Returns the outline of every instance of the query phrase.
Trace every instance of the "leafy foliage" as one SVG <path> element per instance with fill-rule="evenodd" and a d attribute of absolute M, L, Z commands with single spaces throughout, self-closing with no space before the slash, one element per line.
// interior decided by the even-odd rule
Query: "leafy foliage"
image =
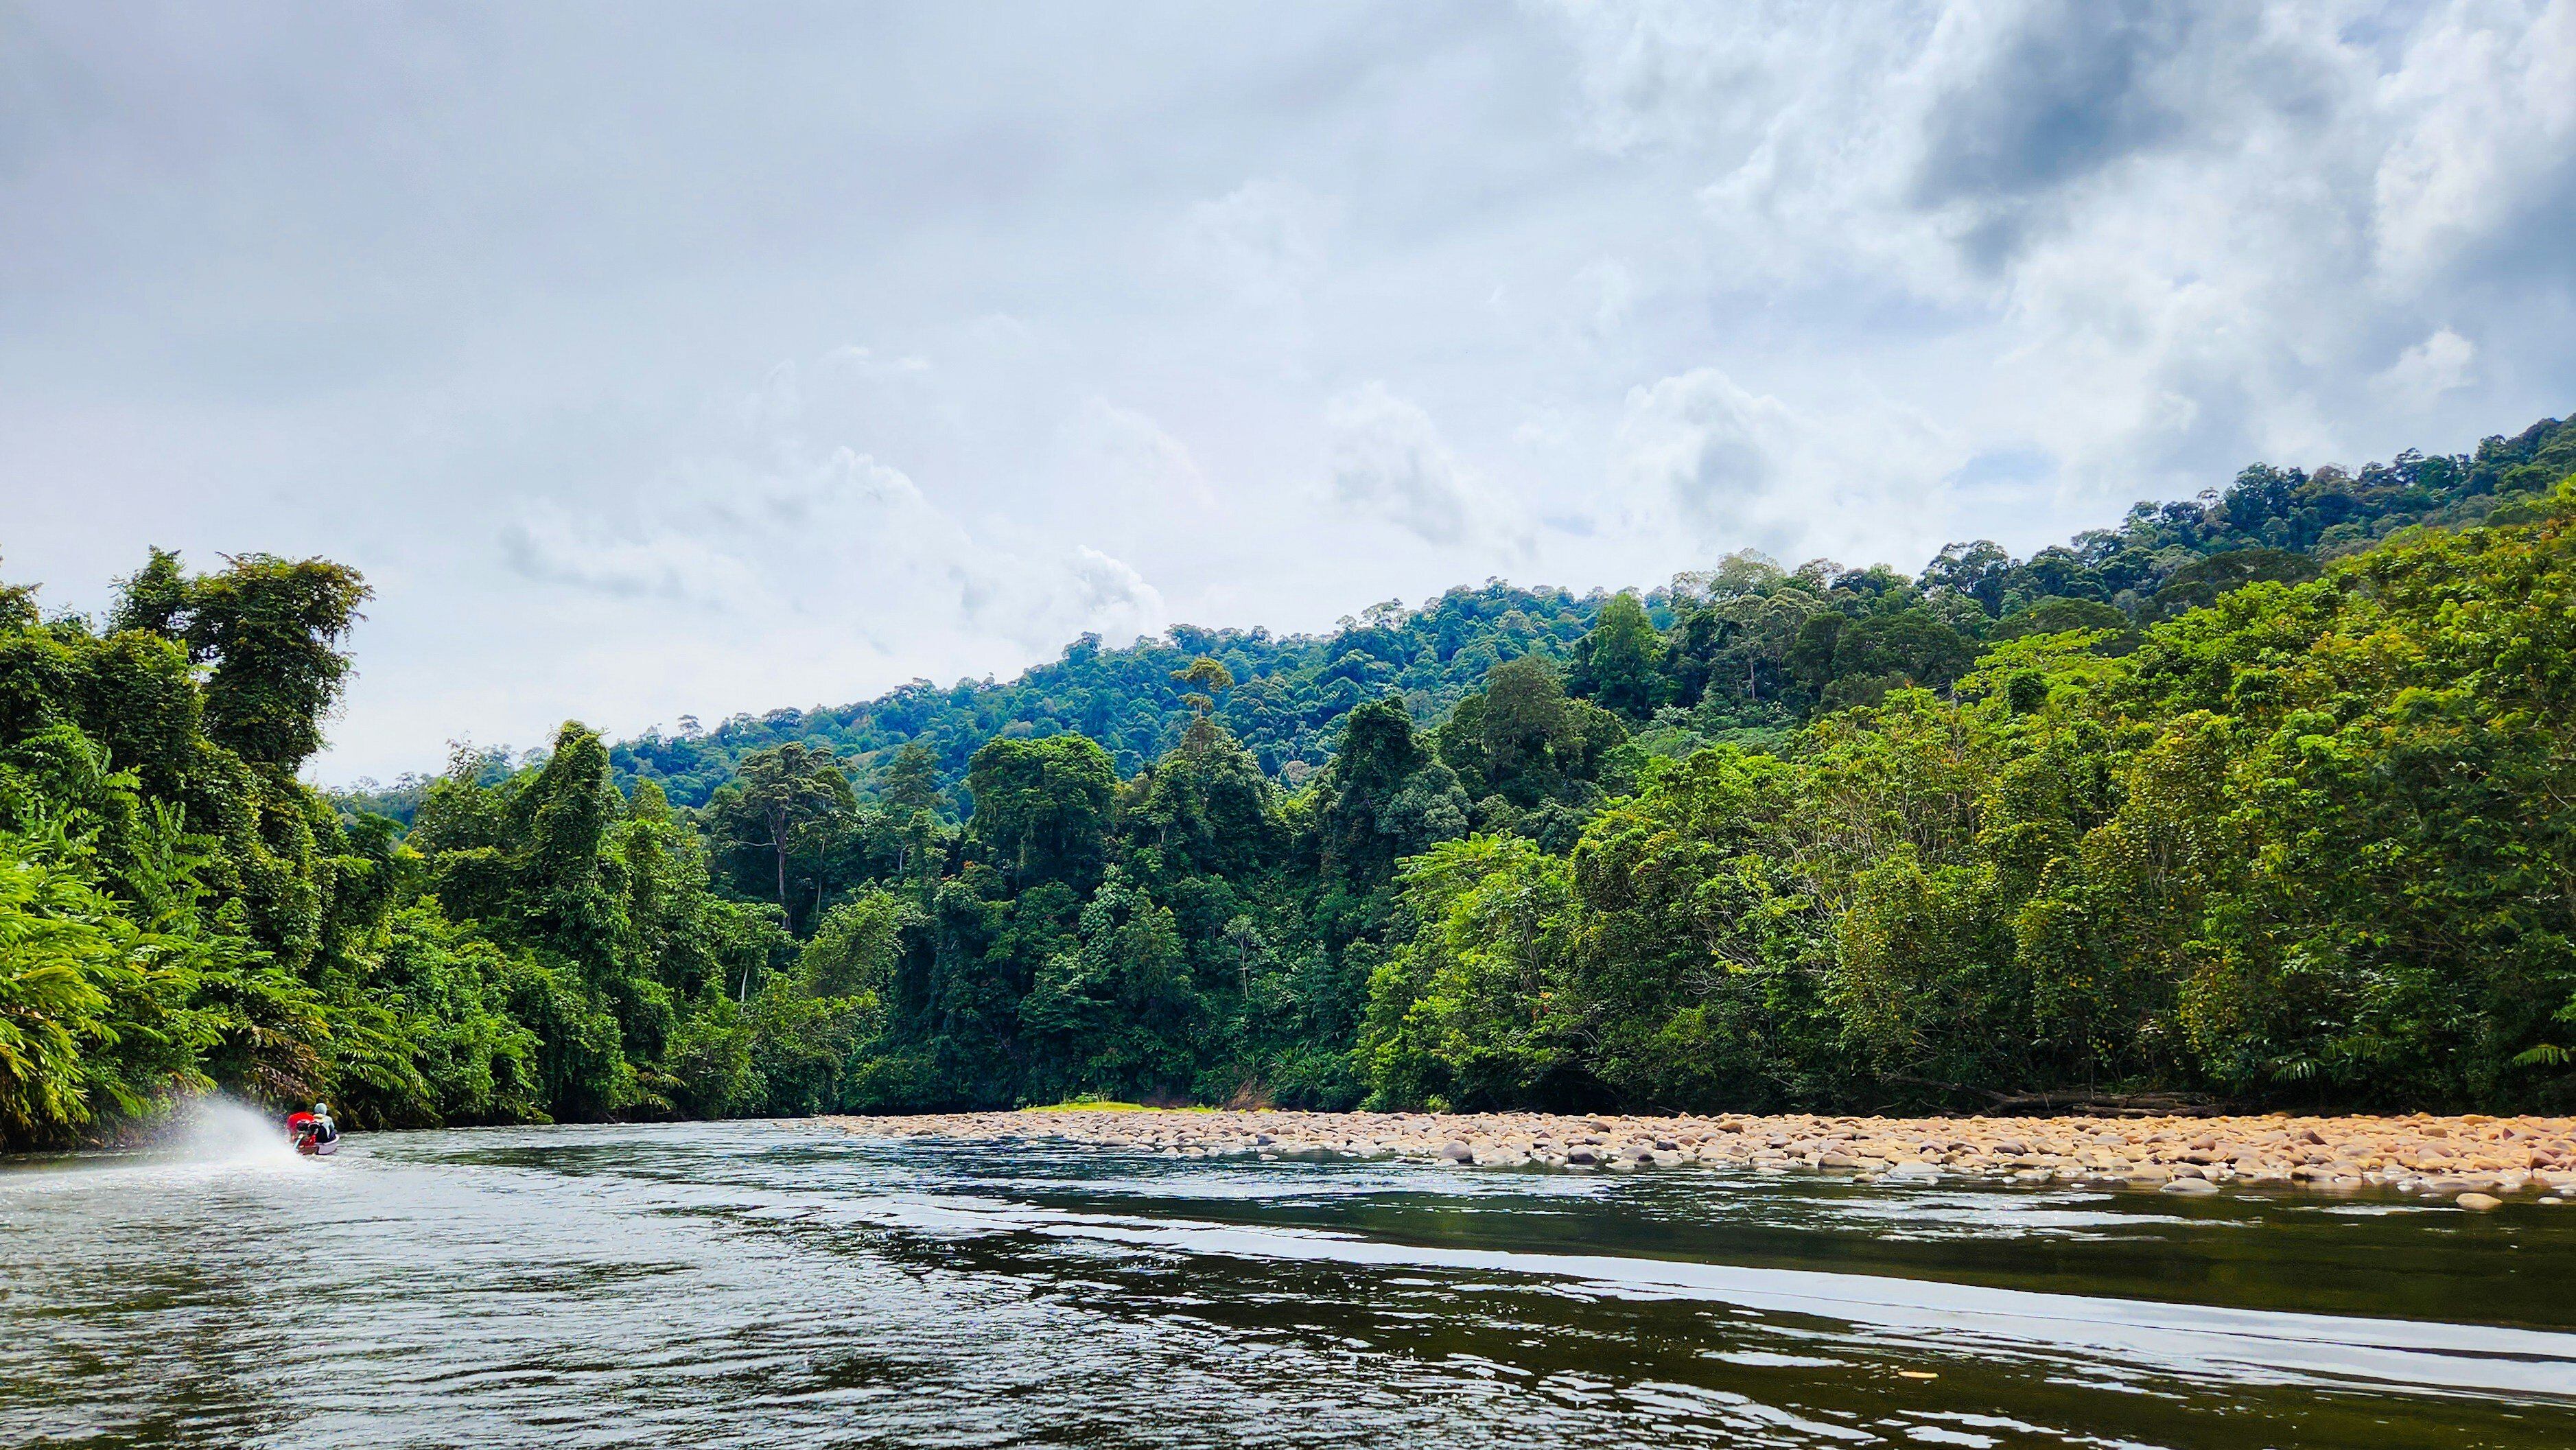
<path fill-rule="evenodd" d="M 343 642 L 367 587 L 340 565 L 246 555 L 203 577 L 156 551 L 103 622 L 41 618 L 31 589 L 0 586 L 0 1143 L 100 1139 L 210 1086 L 277 1103 L 327 1094 L 361 1125 L 1004 1105 L 1073 1095 L 1316 1106 L 1973 1107 L 2032 1092 L 2175 1091 L 2358 1106 L 2567 1106 L 2576 1095 L 2571 689 L 2576 689 L 2576 482 L 2576 430 L 2553 421 L 2463 455 L 2309 473 L 2258 466 L 2200 500 L 2155 506 L 2024 560 L 1982 540 L 1949 546 L 1918 575 L 1735 555 L 1642 595 L 1458 589 L 1414 611 L 1390 603 L 1317 638 L 1186 629 L 1118 651 L 1089 639 L 1011 684 L 916 685 L 841 711 L 783 712 L 614 745 L 570 721 L 542 751 L 459 749 L 445 772 L 327 799 L 296 781 L 347 676 Z"/>
<path fill-rule="evenodd" d="M 1650 772 L 1644 790 L 1595 817 L 1563 868 L 1545 854 L 1476 838 L 1422 856 L 1403 876 L 1413 933 L 1377 975 L 1362 1046 L 1375 1090 L 1389 1102 L 1604 1099 L 1672 1105 L 1975 1103 L 2035 1090 L 2177 1089 L 2379 1106 L 2566 1106 L 2576 1089 L 2565 1067 L 2576 977 L 2563 900 L 2576 853 L 2569 752 L 2576 587 L 2576 480 L 2520 525 L 2404 533 L 2305 582 L 2257 582 L 2148 630 L 2133 654 L 2103 657 L 2084 633 L 2028 637 L 1994 649 L 1951 698 L 1914 688 L 1810 724 L 1780 758 L 1718 747 Z"/>
<path fill-rule="evenodd" d="M 874 700 L 838 708 L 739 715 L 704 730 L 685 720 L 678 735 L 652 733 L 614 747 L 618 777 L 655 779 L 676 804 L 703 805 L 746 755 L 795 741 L 834 752 L 855 772 L 862 794 L 882 798 L 895 786 L 894 769 L 918 746 L 935 765 L 942 813 L 958 819 L 971 807 L 962 782 L 973 756 L 988 740 L 1080 734 L 1098 742 L 1122 779 L 1170 753 L 1203 714 L 1232 731 L 1272 778 L 1299 785 L 1328 760 L 1345 714 L 1364 702 L 1395 695 L 1425 724 L 1473 689 L 1491 665 L 1530 654 L 1562 658 L 1589 629 L 1602 601 L 1490 582 L 1480 589 L 1456 588 L 1418 610 L 1382 603 L 1324 636 L 1175 626 L 1162 638 L 1113 649 L 1089 634 L 1066 648 L 1061 658 L 1005 684 L 964 680 L 945 688 L 920 680 Z"/>

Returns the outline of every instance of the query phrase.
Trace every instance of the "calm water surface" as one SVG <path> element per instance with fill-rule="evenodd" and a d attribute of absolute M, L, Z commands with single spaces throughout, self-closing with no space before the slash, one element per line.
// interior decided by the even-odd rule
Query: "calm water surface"
<path fill-rule="evenodd" d="M 2576 1446 L 2576 1210 L 2517 1205 L 2484 1217 L 2397 1199 L 1877 1186 L 1684 1170 L 1613 1176 L 1345 1162 L 1170 1160 L 1055 1147 L 851 1140 L 809 1125 L 720 1124 L 356 1135 L 335 1161 L 84 1156 L 0 1168 L 0 1445 L 1076 1445 L 2444 1446 Z"/>

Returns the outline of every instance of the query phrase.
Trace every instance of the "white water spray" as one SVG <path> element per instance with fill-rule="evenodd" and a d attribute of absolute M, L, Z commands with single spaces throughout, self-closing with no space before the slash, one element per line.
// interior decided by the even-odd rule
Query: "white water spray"
<path fill-rule="evenodd" d="M 203 1164 L 293 1164 L 297 1158 L 280 1122 L 267 1113 L 235 1099 L 209 1095 L 192 1100 L 179 1108 L 156 1146 L 168 1155 Z"/>

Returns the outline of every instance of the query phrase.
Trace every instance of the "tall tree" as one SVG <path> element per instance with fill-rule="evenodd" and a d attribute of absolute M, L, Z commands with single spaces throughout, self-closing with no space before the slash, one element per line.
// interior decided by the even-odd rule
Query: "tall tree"
<path fill-rule="evenodd" d="M 1338 751 L 1323 780 L 1317 817 L 1321 862 L 1326 873 L 1362 890 L 1372 890 L 1391 879 L 1397 860 L 1437 842 L 1466 834 L 1468 798 L 1455 773 L 1424 745 L 1402 700 L 1386 699 L 1366 704 L 1348 713 Z"/>
<path fill-rule="evenodd" d="M 1660 666 L 1666 642 L 1633 592 L 1623 590 L 1606 601 L 1592 630 L 1577 644 L 1575 665 L 1571 675 L 1572 692 L 1633 721 L 1643 721 L 1652 715 L 1663 680 Z"/>
<path fill-rule="evenodd" d="M 896 820 L 907 821 L 918 811 L 937 812 L 941 802 L 938 757 L 930 748 L 916 739 L 902 744 L 878 778 L 877 795 L 882 805 Z"/>
<path fill-rule="evenodd" d="M 320 559 L 291 561 L 260 553 L 228 557 L 222 573 L 192 577 L 183 572 L 178 555 L 156 549 L 145 567 L 126 581 L 109 623 L 113 631 L 138 630 L 181 640 L 196 662 L 213 664 L 204 692 L 205 733 L 249 762 L 291 775 L 323 744 L 322 727 L 351 665 L 342 645 L 372 592 L 355 569 Z"/>
<path fill-rule="evenodd" d="M 1234 686 L 1236 680 L 1226 665 L 1210 656 L 1200 654 L 1187 668 L 1171 673 L 1174 680 L 1192 687 L 1182 698 L 1182 703 L 1193 710 L 1198 720 L 1205 721 L 1218 704 L 1217 696 Z"/>
<path fill-rule="evenodd" d="M 778 904 L 790 923 L 796 919 L 789 893 L 790 857 L 801 850 L 819 853 L 832 833 L 847 826 L 856 809 L 856 799 L 845 770 L 830 752 L 795 741 L 745 756 L 729 798 L 711 802 L 710 813 L 730 827 L 736 843 L 769 852 Z"/>
<path fill-rule="evenodd" d="M 1081 735 L 1062 735 L 1036 740 L 997 739 L 987 743 L 972 759 L 967 783 L 976 805 L 971 828 L 1019 889 L 1050 881 L 1065 881 L 1086 890 L 1096 883 L 1105 860 L 1114 782 L 1111 760 L 1099 744 Z"/>

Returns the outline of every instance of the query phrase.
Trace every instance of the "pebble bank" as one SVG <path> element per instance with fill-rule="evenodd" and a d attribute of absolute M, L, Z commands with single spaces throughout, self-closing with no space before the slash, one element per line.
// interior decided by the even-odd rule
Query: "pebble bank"
<path fill-rule="evenodd" d="M 1817 1172 L 1867 1181 L 1920 1181 L 1946 1178 L 2125 1185 L 2189 1194 L 2241 1183 L 2345 1192 L 2376 1188 L 2445 1199 L 2481 1212 L 2522 1194 L 2552 1205 L 2576 1196 L 2576 1118 L 2442 1117 L 1894 1118 L 1797 1115 L 1673 1117 L 1097 1109 L 1070 1107 L 1008 1112 L 829 1118 L 825 1124 L 856 1135 L 996 1141 L 1051 1140 L 1181 1158 L 1241 1156 L 1390 1158 L 1497 1167 L 1619 1172 L 1696 1167 L 1764 1173 Z"/>

